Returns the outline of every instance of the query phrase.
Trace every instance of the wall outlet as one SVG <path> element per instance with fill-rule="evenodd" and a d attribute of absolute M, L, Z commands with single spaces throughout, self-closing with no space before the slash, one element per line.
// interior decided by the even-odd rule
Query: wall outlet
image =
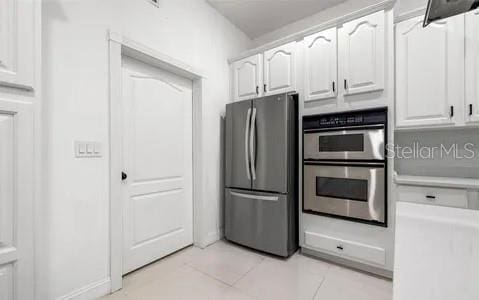
<path fill-rule="evenodd" d="M 74 145 L 74 149 L 75 157 L 80 158 L 85 158 L 102 157 L 102 154 L 101 143 L 99 142 L 79 141 L 75 141 Z"/>

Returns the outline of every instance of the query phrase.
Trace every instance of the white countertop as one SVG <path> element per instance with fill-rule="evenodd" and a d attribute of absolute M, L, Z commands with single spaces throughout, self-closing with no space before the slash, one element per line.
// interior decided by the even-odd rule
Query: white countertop
<path fill-rule="evenodd" d="M 411 185 L 424 186 L 443 187 L 456 188 L 471 189 L 479 189 L 479 179 L 469 178 L 442 177 L 419 176 L 407 175 L 403 175 L 395 174 L 394 179 L 395 183 L 402 185 Z"/>

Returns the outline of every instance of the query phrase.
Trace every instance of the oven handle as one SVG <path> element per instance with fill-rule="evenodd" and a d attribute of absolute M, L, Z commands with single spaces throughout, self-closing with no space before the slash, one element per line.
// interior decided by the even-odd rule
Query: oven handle
<path fill-rule="evenodd" d="M 318 165 L 337 166 L 341 166 L 362 167 L 375 167 L 384 168 L 385 166 L 385 162 L 380 161 L 376 162 L 372 162 L 352 161 L 330 161 L 332 162 L 324 161 L 314 161 L 306 160 L 302 163 L 305 165 Z"/>
<path fill-rule="evenodd" d="M 311 133 L 323 132 L 338 131 L 354 131 L 359 130 L 380 129 L 385 129 L 385 125 L 383 124 L 375 124 L 371 125 L 353 126 L 334 127 L 328 128 L 305 129 L 304 130 L 304 134 Z"/>

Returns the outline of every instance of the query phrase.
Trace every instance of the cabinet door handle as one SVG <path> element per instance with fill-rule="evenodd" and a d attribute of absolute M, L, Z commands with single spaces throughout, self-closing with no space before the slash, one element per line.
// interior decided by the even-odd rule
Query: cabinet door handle
<path fill-rule="evenodd" d="M 267 86 L 268 85 L 264 84 L 264 91 L 266 94 L 267 90 Z"/>
<path fill-rule="evenodd" d="M 338 247 L 337 245 L 337 249 L 341 251 L 344 250 L 343 246 L 339 245 Z"/>
<path fill-rule="evenodd" d="M 256 86 L 256 93 L 258 96 L 259 92 L 259 86 Z"/>
<path fill-rule="evenodd" d="M 432 200 L 436 199 L 436 196 L 430 195 L 426 195 L 426 198 Z"/>
<path fill-rule="evenodd" d="M 450 117 L 452 118 L 454 115 L 454 106 L 450 106 Z"/>
<path fill-rule="evenodd" d="M 334 90 L 336 90 L 335 85 L 335 81 L 332 82 L 332 87 L 333 93 L 337 92 Z"/>
<path fill-rule="evenodd" d="M 473 114 L 473 104 L 469 104 L 469 115 L 472 116 Z"/>
<path fill-rule="evenodd" d="M 348 88 L 347 79 L 344 79 L 344 89 L 347 90 L 348 90 Z"/>

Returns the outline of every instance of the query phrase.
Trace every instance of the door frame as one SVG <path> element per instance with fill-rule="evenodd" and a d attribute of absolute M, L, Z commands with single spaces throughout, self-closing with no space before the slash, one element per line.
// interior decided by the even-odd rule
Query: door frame
<path fill-rule="evenodd" d="M 195 246 L 205 247 L 207 243 L 207 237 L 204 232 L 202 213 L 203 202 L 202 191 L 202 122 L 203 82 L 206 78 L 191 66 L 119 34 L 114 32 L 109 32 L 108 38 L 109 46 L 109 108 L 110 112 L 109 129 L 110 146 L 109 151 L 110 184 L 109 189 L 110 213 L 110 267 L 111 293 L 122 288 L 123 240 L 123 202 L 117 200 L 122 199 L 122 183 L 120 175 L 122 171 L 122 152 L 117 150 L 122 148 L 121 111 L 122 83 L 122 57 L 127 56 L 133 58 L 151 66 L 157 67 L 180 76 L 192 80 L 193 84 L 192 95 L 193 93 L 192 106 L 193 118 L 192 122 L 193 172 L 192 176 L 193 190 L 193 242 Z"/>

